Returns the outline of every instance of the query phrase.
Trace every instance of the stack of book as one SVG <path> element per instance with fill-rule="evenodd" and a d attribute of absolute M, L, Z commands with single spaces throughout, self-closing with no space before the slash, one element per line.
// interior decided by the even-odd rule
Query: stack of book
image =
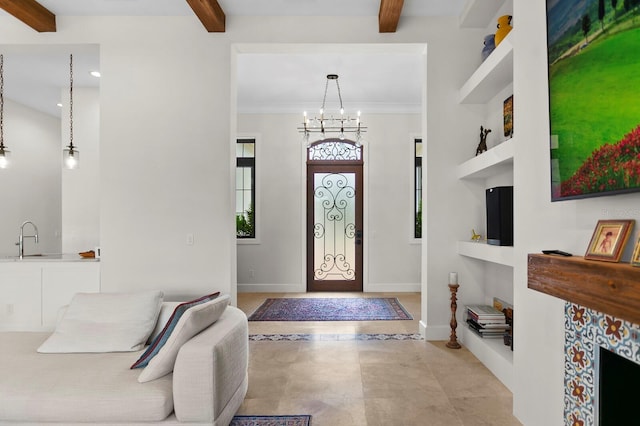
<path fill-rule="evenodd" d="M 510 326 L 506 320 L 505 314 L 491 306 L 487 305 L 469 305 L 467 308 L 467 324 L 472 331 L 484 338 L 503 338 L 505 332 L 509 330 Z"/>

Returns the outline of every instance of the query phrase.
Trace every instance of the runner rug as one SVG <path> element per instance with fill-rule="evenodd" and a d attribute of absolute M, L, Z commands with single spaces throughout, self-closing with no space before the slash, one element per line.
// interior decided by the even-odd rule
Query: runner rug
<path fill-rule="evenodd" d="M 400 303 L 397 298 L 269 298 L 249 317 L 249 321 L 361 321 L 384 320 L 409 320 L 414 319 Z"/>
<path fill-rule="evenodd" d="M 235 416 L 232 420 L 229 426 L 311 426 L 311 415 L 285 415 L 283 416 Z"/>

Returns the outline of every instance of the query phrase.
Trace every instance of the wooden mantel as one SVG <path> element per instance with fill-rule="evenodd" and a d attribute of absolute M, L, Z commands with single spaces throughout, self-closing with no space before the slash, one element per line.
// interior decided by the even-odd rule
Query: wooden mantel
<path fill-rule="evenodd" d="M 589 260 L 577 256 L 567 257 L 554 255 L 534 254 L 528 254 L 528 287 L 535 290 L 629 321 L 636 324 L 640 324 L 640 268 L 626 263 L 617 263 Z"/>

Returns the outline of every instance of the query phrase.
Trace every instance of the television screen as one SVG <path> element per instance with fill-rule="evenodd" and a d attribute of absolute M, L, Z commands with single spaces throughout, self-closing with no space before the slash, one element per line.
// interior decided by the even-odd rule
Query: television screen
<path fill-rule="evenodd" d="M 640 190 L 640 0 L 547 0 L 547 33 L 550 115 L 551 201 L 615 194 Z"/>

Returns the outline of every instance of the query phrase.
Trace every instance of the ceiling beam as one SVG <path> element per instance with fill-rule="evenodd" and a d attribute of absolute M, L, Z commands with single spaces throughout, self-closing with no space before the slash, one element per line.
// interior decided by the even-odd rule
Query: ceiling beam
<path fill-rule="evenodd" d="M 56 32 L 56 19 L 55 15 L 35 0 L 0 0 L 0 7 L 7 12 L 23 22 L 38 32 Z"/>
<path fill-rule="evenodd" d="M 396 32 L 397 27 L 403 6 L 404 0 L 380 0 L 379 19 L 379 33 L 385 33 Z"/>
<path fill-rule="evenodd" d="M 217 0 L 187 0 L 187 2 L 208 32 L 225 32 L 225 14 Z"/>

